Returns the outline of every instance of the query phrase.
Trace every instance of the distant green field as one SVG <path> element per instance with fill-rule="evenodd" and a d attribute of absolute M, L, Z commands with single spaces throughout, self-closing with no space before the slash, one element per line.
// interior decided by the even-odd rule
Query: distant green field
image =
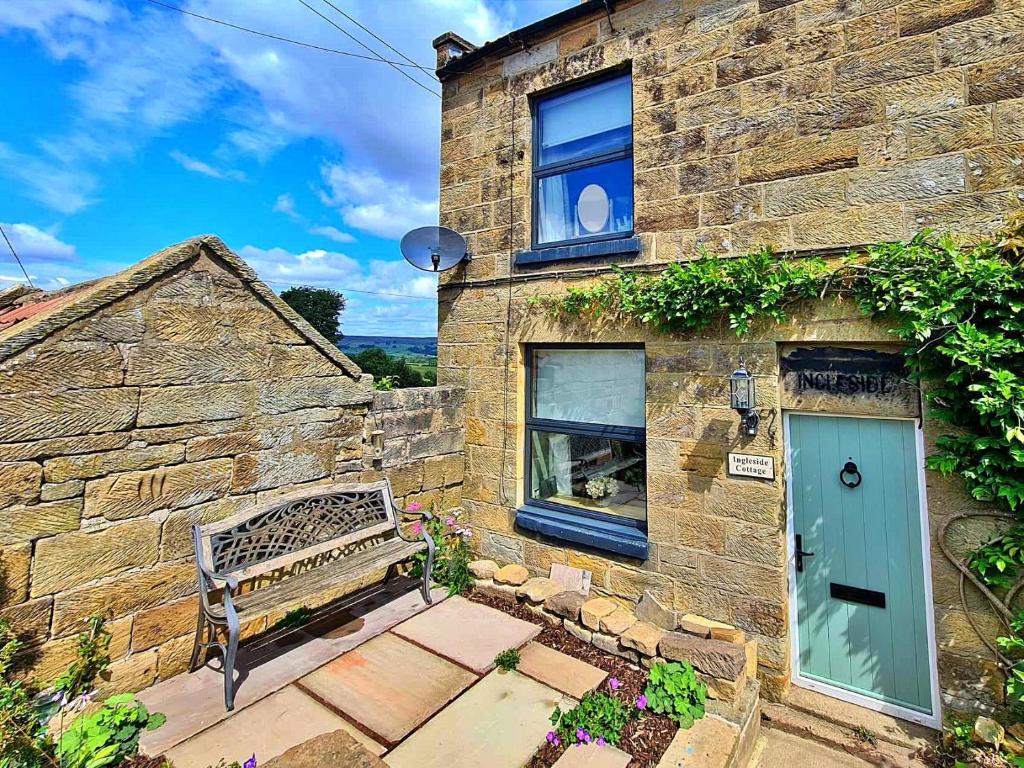
<path fill-rule="evenodd" d="M 381 348 L 391 356 L 405 360 L 416 372 L 430 376 L 432 380 L 436 380 L 437 358 L 437 337 L 397 337 L 375 336 L 345 336 L 338 345 L 345 354 L 354 355 L 372 347 Z"/>
<path fill-rule="evenodd" d="M 345 354 L 356 354 L 371 347 L 379 347 L 392 356 L 404 359 L 411 364 L 418 363 L 436 366 L 437 346 L 437 337 L 399 337 L 377 336 L 345 336 L 338 345 Z"/>

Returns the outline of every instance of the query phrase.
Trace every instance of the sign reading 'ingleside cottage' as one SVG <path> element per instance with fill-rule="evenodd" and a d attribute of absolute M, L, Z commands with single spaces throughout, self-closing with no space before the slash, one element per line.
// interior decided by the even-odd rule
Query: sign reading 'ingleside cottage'
<path fill-rule="evenodd" d="M 783 352 L 780 363 L 784 408 L 837 413 L 901 416 L 917 416 L 919 411 L 917 389 L 908 377 L 902 353 L 863 348 L 837 347 L 796 347 Z"/>

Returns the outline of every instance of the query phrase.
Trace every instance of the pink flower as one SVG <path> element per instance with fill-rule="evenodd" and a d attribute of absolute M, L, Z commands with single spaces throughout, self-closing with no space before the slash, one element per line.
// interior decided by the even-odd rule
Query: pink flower
<path fill-rule="evenodd" d="M 636 701 L 636 706 L 638 710 L 646 710 L 647 706 L 647 699 L 645 695 L 641 694 Z"/>
<path fill-rule="evenodd" d="M 619 690 L 621 687 L 621 681 L 616 677 L 611 677 L 608 682 L 609 686 L 612 690 Z"/>
<path fill-rule="evenodd" d="M 407 505 L 406 509 L 410 512 L 417 512 L 423 508 L 421 504 L 417 502 L 412 502 Z"/>
<path fill-rule="evenodd" d="M 454 526 L 456 522 L 455 518 L 451 516 L 450 516 L 446 518 L 446 524 L 450 527 Z"/>
<path fill-rule="evenodd" d="M 417 535 L 422 534 L 423 528 L 422 524 L 416 521 L 411 527 L 412 532 Z"/>

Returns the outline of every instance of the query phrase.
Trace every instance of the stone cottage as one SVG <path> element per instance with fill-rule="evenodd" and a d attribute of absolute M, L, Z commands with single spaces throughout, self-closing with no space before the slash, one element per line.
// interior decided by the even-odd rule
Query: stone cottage
<path fill-rule="evenodd" d="M 42 682 L 54 679 L 74 657 L 76 637 L 88 615 L 110 613 L 112 677 L 104 690 L 135 691 L 186 669 L 199 605 L 190 525 L 218 520 L 278 494 L 319 483 L 378 480 L 386 474 L 398 499 L 449 507 L 458 504 L 463 463 L 461 392 L 442 388 L 373 393 L 371 379 L 260 282 L 252 270 L 215 237 L 202 237 L 168 248 L 116 275 L 47 295 L 25 294 L 18 288 L 0 296 L 0 612 L 28 642 L 32 671 Z M 375 453 L 372 433 L 384 439 Z"/>
<path fill-rule="evenodd" d="M 885 328 L 862 317 L 854 306 L 823 301 L 802 306 L 787 324 L 760 327 L 740 340 L 726 327 L 687 337 L 659 335 L 633 324 L 553 320 L 532 301 L 608 275 L 612 263 L 648 270 L 707 251 L 725 257 L 768 246 L 798 254 L 841 255 L 859 244 L 905 239 L 926 226 L 989 233 L 1024 197 L 1024 5 L 1012 0 L 587 0 L 479 47 L 450 32 L 435 40 L 442 91 L 440 222 L 466 235 L 472 260 L 442 277 L 439 304 L 439 383 L 466 389 L 466 468 L 462 498 L 486 556 L 545 573 L 554 562 L 588 569 L 596 592 L 633 604 L 646 592 L 668 609 L 734 624 L 758 640 L 762 695 L 783 699 L 792 684 L 935 727 L 944 710 L 999 705 L 1003 679 L 960 605 L 957 573 L 936 548 L 937 529 L 950 514 L 976 506 L 953 480 L 923 470 L 923 457 L 942 428 L 928 417 Z M 730 376 L 743 365 L 756 382 L 757 434 L 730 407 Z"/>

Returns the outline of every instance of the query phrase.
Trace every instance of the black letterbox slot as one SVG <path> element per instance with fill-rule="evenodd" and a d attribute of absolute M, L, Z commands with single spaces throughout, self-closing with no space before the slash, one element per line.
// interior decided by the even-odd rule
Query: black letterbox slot
<path fill-rule="evenodd" d="M 886 605 L 885 593 L 836 583 L 830 583 L 830 593 L 832 598 L 863 604 L 884 609 Z"/>

